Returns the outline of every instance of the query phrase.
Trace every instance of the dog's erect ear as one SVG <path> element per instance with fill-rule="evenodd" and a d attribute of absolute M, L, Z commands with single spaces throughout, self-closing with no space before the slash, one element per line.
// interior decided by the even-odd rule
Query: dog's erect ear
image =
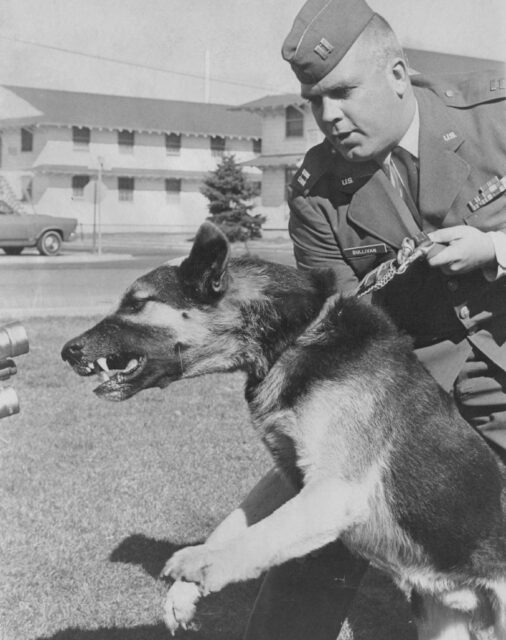
<path fill-rule="evenodd" d="M 182 284 L 194 295 L 196 295 L 204 301 L 211 301 L 220 297 L 226 290 L 228 283 L 228 272 L 227 268 L 230 251 L 230 246 L 226 237 L 215 225 L 209 222 L 204 222 L 198 230 L 189 256 L 181 264 L 179 271 Z"/>

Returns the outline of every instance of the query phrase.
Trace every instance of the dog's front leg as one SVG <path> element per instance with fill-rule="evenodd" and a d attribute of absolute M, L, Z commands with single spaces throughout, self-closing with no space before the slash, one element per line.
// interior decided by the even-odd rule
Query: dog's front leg
<path fill-rule="evenodd" d="M 337 539 L 343 530 L 364 518 L 367 507 L 363 493 L 350 484 L 338 479 L 327 478 L 310 484 L 303 488 L 300 493 L 283 505 L 268 517 L 248 528 L 241 534 L 219 546 L 205 544 L 180 550 L 166 564 L 165 573 L 175 579 L 196 583 L 203 594 L 220 590 L 229 583 L 255 578 L 271 567 L 318 549 Z"/>
<path fill-rule="evenodd" d="M 265 518 L 295 495 L 296 491 L 278 469 L 273 468 L 261 479 L 242 502 L 239 507 L 222 521 L 206 540 L 205 548 L 222 546 L 230 540 L 240 536 L 248 527 Z M 165 603 L 164 612 L 165 623 L 173 634 L 179 626 L 186 628 L 191 627 L 197 604 L 201 596 L 201 592 L 197 584 L 180 581 L 176 581 L 169 590 Z M 170 560 L 161 573 L 162 577 L 170 574 Z"/>
<path fill-rule="evenodd" d="M 265 474 L 236 509 L 219 524 L 206 540 L 206 545 L 219 546 L 243 533 L 247 528 L 270 515 L 283 504 L 296 495 L 297 491 L 281 471 L 274 467 Z"/>

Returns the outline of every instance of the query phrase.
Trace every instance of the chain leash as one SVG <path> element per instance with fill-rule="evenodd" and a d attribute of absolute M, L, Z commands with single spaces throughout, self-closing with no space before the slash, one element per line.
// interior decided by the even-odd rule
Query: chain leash
<path fill-rule="evenodd" d="M 436 245 L 425 233 L 421 232 L 413 238 L 407 237 L 402 240 L 401 247 L 395 258 L 381 264 L 366 275 L 360 282 L 353 295 L 360 298 L 374 291 L 378 291 L 387 285 L 393 278 L 406 272 L 410 265 L 429 253 Z"/>

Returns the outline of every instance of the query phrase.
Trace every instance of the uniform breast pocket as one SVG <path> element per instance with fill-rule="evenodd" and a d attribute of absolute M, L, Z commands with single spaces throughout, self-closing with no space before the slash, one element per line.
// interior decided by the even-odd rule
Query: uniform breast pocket
<path fill-rule="evenodd" d="M 347 247 L 343 248 L 343 254 L 347 262 L 350 264 L 357 275 L 363 276 L 384 261 L 394 256 L 394 254 L 386 244 L 382 243 L 376 243 L 374 244 L 365 244 L 357 246 Z"/>
<path fill-rule="evenodd" d="M 497 198 L 487 203 L 480 206 L 474 211 L 469 212 L 464 218 L 465 223 L 475 227 L 483 231 L 491 231 L 504 230 L 506 227 L 506 193 L 504 193 Z"/>

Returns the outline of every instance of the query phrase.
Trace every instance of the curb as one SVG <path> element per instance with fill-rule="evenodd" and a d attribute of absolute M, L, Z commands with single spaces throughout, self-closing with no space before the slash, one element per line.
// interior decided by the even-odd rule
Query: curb
<path fill-rule="evenodd" d="M 132 254 L 116 254 L 112 253 L 97 255 L 98 254 L 79 253 L 64 253 L 58 256 L 50 257 L 45 257 L 38 254 L 24 254 L 17 256 L 0 255 L 0 266 L 6 266 L 47 264 L 53 266 L 62 264 L 83 263 L 95 263 L 121 261 L 133 259 Z"/>

